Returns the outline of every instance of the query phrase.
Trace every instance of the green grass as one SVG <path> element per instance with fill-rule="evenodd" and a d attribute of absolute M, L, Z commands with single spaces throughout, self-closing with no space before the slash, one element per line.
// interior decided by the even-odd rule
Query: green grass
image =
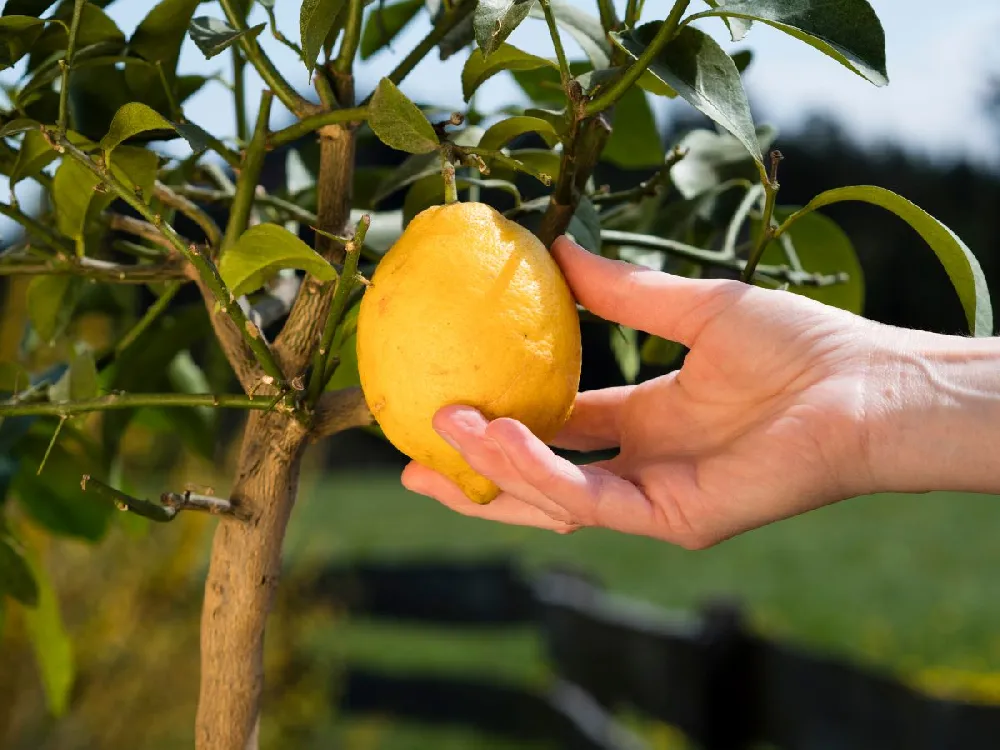
<path fill-rule="evenodd" d="M 466 518 L 401 488 L 395 475 L 371 474 L 306 481 L 286 542 L 289 573 L 329 560 L 437 558 L 478 559 L 504 554 L 531 570 L 550 564 L 568 564 L 594 574 L 612 590 L 671 608 L 694 608 L 711 595 L 734 595 L 744 602 L 756 628 L 818 650 L 905 673 L 942 665 L 974 671 L 1000 671 L 1000 586 L 995 582 L 1000 565 L 1000 497 L 961 494 L 887 495 L 852 500 L 751 532 L 706 551 L 690 552 L 657 541 L 589 529 L 567 536 Z M 515 675 L 538 676 L 537 652 L 523 642 L 471 637 L 464 644 L 453 635 L 425 634 L 366 623 L 364 628 L 351 628 L 351 647 L 371 661 L 398 664 L 404 660 L 462 668 L 477 663 Z"/>
<path fill-rule="evenodd" d="M 550 565 L 568 565 L 598 577 L 610 590 L 670 608 L 693 609 L 710 597 L 730 594 L 743 602 L 754 627 L 777 638 L 911 678 L 939 666 L 979 673 L 1000 671 L 1000 587 L 995 576 L 1000 567 L 1000 497 L 961 494 L 885 495 L 852 500 L 751 532 L 709 550 L 690 552 L 654 540 L 589 529 L 568 536 L 465 518 L 402 488 L 395 474 L 321 476 L 306 480 L 286 541 L 287 572 L 293 577 L 330 561 L 436 559 L 472 560 L 505 556 L 530 571 Z M 332 665 L 346 658 L 378 669 L 482 676 L 529 686 L 544 685 L 548 672 L 542 644 L 530 630 L 472 632 L 351 620 L 321 621 L 309 632 L 307 649 Z M 459 729 L 429 729 L 398 721 L 343 716 L 316 736 L 337 737 L 340 747 L 398 750 L 424 748 L 505 747 Z M 655 747 L 680 749 L 684 743 L 657 740 Z"/>

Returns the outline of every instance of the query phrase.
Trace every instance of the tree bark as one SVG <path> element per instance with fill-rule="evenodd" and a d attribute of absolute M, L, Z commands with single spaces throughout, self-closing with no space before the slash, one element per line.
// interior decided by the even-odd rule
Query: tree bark
<path fill-rule="evenodd" d="M 201 689 L 196 724 L 196 749 L 201 750 L 243 750 L 255 746 L 263 680 L 263 645 L 265 626 L 280 575 L 282 541 L 296 496 L 302 455 L 307 441 L 307 428 L 286 415 L 273 412 L 256 412 L 249 415 L 239 459 L 238 473 L 230 498 L 250 517 L 245 522 L 223 516 L 216 530 L 206 584 L 201 627 Z"/>

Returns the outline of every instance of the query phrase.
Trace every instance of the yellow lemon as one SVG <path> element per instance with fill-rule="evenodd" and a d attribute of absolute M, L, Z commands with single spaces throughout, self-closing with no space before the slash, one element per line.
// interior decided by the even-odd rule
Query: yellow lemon
<path fill-rule="evenodd" d="M 568 419 L 579 384 L 581 361 L 580 323 L 575 301 L 557 264 L 538 237 L 485 204 L 468 202 L 431 207 L 415 217 L 378 265 L 360 306 L 357 331 L 357 350 L 360 379 L 366 402 L 388 440 L 408 457 L 449 477 L 474 501 L 487 504 L 500 492 L 496 485 L 476 472 L 432 429 L 432 418 L 439 408 L 459 403 L 477 408 L 489 419 L 508 417 L 519 420 L 544 442 L 550 440 Z"/>

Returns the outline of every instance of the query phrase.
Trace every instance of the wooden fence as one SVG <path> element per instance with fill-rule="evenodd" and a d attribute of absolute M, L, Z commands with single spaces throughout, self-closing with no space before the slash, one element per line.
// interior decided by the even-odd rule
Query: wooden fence
<path fill-rule="evenodd" d="M 644 744 L 614 717 L 625 709 L 665 722 L 682 730 L 695 745 L 706 750 L 739 750 L 763 746 L 792 750 L 989 750 L 1000 749 L 1000 706 L 967 703 L 930 697 L 877 672 L 767 639 L 748 630 L 736 604 L 712 602 L 696 615 L 669 612 L 637 601 L 614 596 L 583 576 L 554 570 L 528 578 L 506 563 L 436 563 L 411 561 L 325 569 L 311 594 L 329 599 L 358 617 L 488 632 L 508 628 L 534 627 L 541 634 L 556 680 L 544 694 L 497 684 L 486 676 L 479 680 L 381 672 L 349 667 L 339 693 L 341 711 L 354 714 L 375 713 L 431 723 L 474 727 L 485 733 L 579 750 L 639 750 Z"/>

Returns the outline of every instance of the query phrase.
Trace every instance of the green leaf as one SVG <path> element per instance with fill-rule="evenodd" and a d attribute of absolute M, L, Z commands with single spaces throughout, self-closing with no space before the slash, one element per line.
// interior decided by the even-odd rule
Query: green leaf
<path fill-rule="evenodd" d="M 189 33 L 191 38 L 206 58 L 210 59 L 224 51 L 245 36 L 255 38 L 267 27 L 264 23 L 238 31 L 221 19 L 203 16 L 192 19 L 189 25 Z"/>
<path fill-rule="evenodd" d="M 49 400 L 56 402 L 83 400 L 98 396 L 100 383 L 93 352 L 87 347 L 83 345 L 76 345 L 70 348 L 70 362 L 68 368 L 57 382 L 48 388 Z"/>
<path fill-rule="evenodd" d="M 763 159 L 755 132 L 751 112 L 739 73 L 731 57 L 708 35 L 693 27 L 684 26 L 654 60 L 649 69 L 654 76 L 674 90 L 697 109 L 729 131 L 743 144 L 763 170 Z M 628 32 L 611 32 L 612 39 L 634 59 L 638 58 L 652 40 L 661 24 L 652 22 Z"/>
<path fill-rule="evenodd" d="M 765 251 L 760 262 L 764 265 L 789 265 L 789 259 L 783 247 L 783 240 L 790 240 L 793 252 L 806 272 L 825 274 L 848 273 L 848 282 L 823 287 L 791 285 L 788 290 L 859 315 L 863 314 L 865 285 L 863 271 L 852 243 L 844 231 L 831 219 L 819 213 L 813 212 L 800 217 L 777 242 L 772 242 Z M 774 212 L 775 221 L 782 222 L 796 210 L 789 207 L 779 207 Z M 752 236 L 757 236 L 761 229 L 761 221 L 753 221 L 751 228 Z"/>
<path fill-rule="evenodd" d="M 233 295 L 240 296 L 261 288 L 270 276 L 282 269 L 293 268 L 304 270 L 323 281 L 331 281 L 336 278 L 336 272 L 330 264 L 301 240 L 283 227 L 275 224 L 259 224 L 247 230 L 239 239 L 236 244 L 223 255 L 219 270 L 222 277 Z"/>
<path fill-rule="evenodd" d="M 404 0 L 390 5 L 380 5 L 368 15 L 360 41 L 360 55 L 362 60 L 366 60 L 391 43 L 414 18 L 424 5 L 424 0 Z"/>
<path fill-rule="evenodd" d="M 7 595 L 29 607 L 37 606 L 39 598 L 38 586 L 16 540 L 0 528 L 0 597 Z"/>
<path fill-rule="evenodd" d="M 559 154 L 547 149 L 518 149 L 510 152 L 510 158 L 521 165 L 530 169 L 526 170 L 516 167 L 521 171 L 531 174 L 531 170 L 547 175 L 554 180 L 558 177 L 561 165 L 561 159 Z M 499 166 L 517 166 L 504 160 L 494 157 Z M 492 160 L 488 157 L 484 157 L 488 163 Z"/>
<path fill-rule="evenodd" d="M 192 17 L 201 0 L 161 0 L 145 17 L 136 28 L 129 41 L 129 53 L 142 58 L 152 63 L 160 63 L 169 82 L 173 83 L 181 48 Z"/>
<path fill-rule="evenodd" d="M 686 155 L 672 167 L 670 174 L 672 182 L 684 198 L 690 199 L 714 188 L 724 181 L 736 178 L 752 179 L 758 173 L 745 147 L 734 136 L 705 129 L 691 130 L 677 145 Z M 762 126 L 755 131 L 760 150 L 766 151 L 776 138 L 776 131 L 771 126 Z"/>
<path fill-rule="evenodd" d="M 94 2 L 86 2 L 83 7 L 76 39 L 78 51 L 101 45 L 101 54 L 116 54 L 124 49 L 126 41 L 125 36 L 112 19 Z M 73 2 L 63 2 L 57 8 L 52 18 L 59 19 L 64 23 L 49 23 L 44 32 L 32 48 L 29 68 L 34 68 L 34 61 L 44 59 L 51 55 L 63 56 L 63 51 L 68 47 L 68 30 L 73 8 Z"/>
<path fill-rule="evenodd" d="M 6 15 L 0 18 L 0 71 L 8 68 L 18 62 L 31 48 L 44 31 L 44 22 L 39 19 L 22 15 Z"/>
<path fill-rule="evenodd" d="M 112 172 L 116 177 L 142 196 L 143 200 L 148 204 L 152 198 L 159 161 L 159 157 L 154 151 L 136 146 L 119 146 L 115 151 L 115 160 L 112 166 Z M 112 198 L 111 194 L 102 194 L 107 200 L 92 201 L 89 211 L 95 210 L 95 203 L 99 204 L 101 210 L 105 209 Z"/>
<path fill-rule="evenodd" d="M 752 62 L 754 57 L 752 50 L 746 49 L 730 53 L 731 56 L 738 71 L 739 71 L 742 75 Z"/>
<path fill-rule="evenodd" d="M 0 138 L 4 138 L 24 132 L 40 129 L 40 124 L 34 120 L 27 118 L 16 118 L 3 125 L 0 129 Z"/>
<path fill-rule="evenodd" d="M 578 207 L 568 225 L 567 232 L 579 245 L 593 253 L 599 253 L 601 248 L 601 226 L 600 217 L 593 203 L 587 197 L 581 197 Z"/>
<path fill-rule="evenodd" d="M 24 611 L 26 629 L 34 651 L 45 690 L 49 711 L 57 718 L 65 713 L 75 676 L 75 670 L 72 643 L 64 625 L 60 612 L 57 594 L 43 567 L 37 559 L 28 558 L 38 587 L 38 606 Z"/>
<path fill-rule="evenodd" d="M 428 153 L 439 148 L 439 141 L 433 127 L 418 107 L 403 94 L 390 79 L 384 77 L 379 83 L 370 101 L 368 123 L 371 129 L 381 141 L 392 148 L 412 153 Z"/>
<path fill-rule="evenodd" d="M 528 15 L 534 0 L 479 0 L 473 19 L 476 40 L 484 55 L 488 56 L 495 52 L 514 30 Z"/>
<path fill-rule="evenodd" d="M 67 275 L 46 275 L 34 278 L 29 285 L 27 291 L 27 307 L 29 318 L 38 337 L 45 343 L 53 343 L 64 331 L 70 320 L 82 290 L 82 279 Z"/>
<path fill-rule="evenodd" d="M 529 132 L 534 132 L 540 135 L 550 147 L 555 145 L 558 141 L 558 134 L 555 128 L 548 120 L 537 117 L 527 116 L 515 116 L 499 121 L 486 130 L 478 144 L 480 148 L 491 150 L 499 150 L 519 136 Z"/>
<path fill-rule="evenodd" d="M 802 217 L 822 207 L 843 201 L 860 201 L 879 206 L 896 214 L 921 235 L 938 257 L 958 294 L 965 311 L 971 334 L 978 336 L 993 336 L 993 315 L 986 281 L 978 261 L 971 251 L 952 230 L 913 203 L 886 189 L 874 186 L 850 186 L 827 191 L 815 197 L 802 209 L 789 217 L 782 226 L 783 230 L 791 227 Z"/>
<path fill-rule="evenodd" d="M 312 71 L 324 42 L 346 0 L 302 0 L 300 12 L 300 35 L 304 61 L 308 70 Z"/>
<path fill-rule="evenodd" d="M 632 87 L 617 102 L 614 111 L 612 130 L 602 154 L 603 159 L 625 169 L 637 169 L 662 165 L 664 161 L 664 153 L 662 141 L 645 92 L 641 88 Z"/>
<path fill-rule="evenodd" d="M 52 5 L 54 4 L 55 0 L 7 0 L 2 12 L 2 16 L 15 15 L 23 15 L 39 17 Z"/>
<path fill-rule="evenodd" d="M 722 16 L 732 19 L 756 20 L 780 30 L 818 49 L 877 86 L 888 85 L 885 55 L 885 38 L 883 29 L 876 13 L 866 0 L 732 0 L 713 10 L 698 14 L 694 17 Z"/>
<path fill-rule="evenodd" d="M 742 40 L 749 32 L 752 26 L 752 21 L 747 20 L 737 17 L 729 17 L 723 16 L 722 20 L 726 25 L 730 32 L 732 41 L 737 42 Z M 714 9 L 716 9 L 726 4 L 726 0 L 706 0 L 707 4 Z"/>
<path fill-rule="evenodd" d="M 58 231 L 64 235 L 79 242 L 82 239 L 90 206 L 96 195 L 95 190 L 101 180 L 86 167 L 73 159 L 64 159 L 56 170 L 52 190 L 52 197 L 56 207 L 55 217 Z M 108 194 L 102 194 L 102 200 L 111 200 Z"/>
<path fill-rule="evenodd" d="M 18 155 L 10 175 L 10 182 L 11 188 L 25 178 L 35 175 L 56 159 L 58 155 L 51 147 L 49 143 L 39 130 L 29 130 L 23 138 Z"/>
<path fill-rule="evenodd" d="M 107 133 L 100 141 L 100 145 L 104 152 L 106 162 L 111 163 L 111 154 L 116 147 L 124 141 L 140 133 L 151 131 L 175 131 L 174 125 L 160 114 L 145 104 L 135 102 L 131 102 L 118 109 L 113 118 Z"/>
<path fill-rule="evenodd" d="M 488 58 L 481 49 L 474 50 L 466 62 L 461 75 L 464 100 L 468 101 L 476 90 L 488 79 L 505 70 L 516 71 L 532 70 L 542 67 L 550 67 L 559 70 L 555 62 L 523 51 L 509 44 L 500 44 Z"/>
<path fill-rule="evenodd" d="M 558 25 L 572 36 L 579 45 L 595 68 L 603 68 L 609 66 L 611 47 L 599 18 L 578 8 L 564 0 L 550 0 L 550 7 Z M 544 14 L 539 7 L 534 6 L 529 14 L 534 18 L 544 19 Z"/>
<path fill-rule="evenodd" d="M 635 329 L 625 327 L 615 323 L 610 328 L 610 346 L 623 376 L 627 383 L 634 383 L 639 372 L 641 364 L 637 333 Z"/>
<path fill-rule="evenodd" d="M 533 102 L 547 106 L 565 106 L 566 98 L 561 82 L 558 67 L 554 66 L 547 66 L 529 70 L 511 70 L 516 83 Z M 570 63 L 570 71 L 571 75 L 578 78 L 591 70 L 590 63 L 582 61 L 575 61 Z"/>

